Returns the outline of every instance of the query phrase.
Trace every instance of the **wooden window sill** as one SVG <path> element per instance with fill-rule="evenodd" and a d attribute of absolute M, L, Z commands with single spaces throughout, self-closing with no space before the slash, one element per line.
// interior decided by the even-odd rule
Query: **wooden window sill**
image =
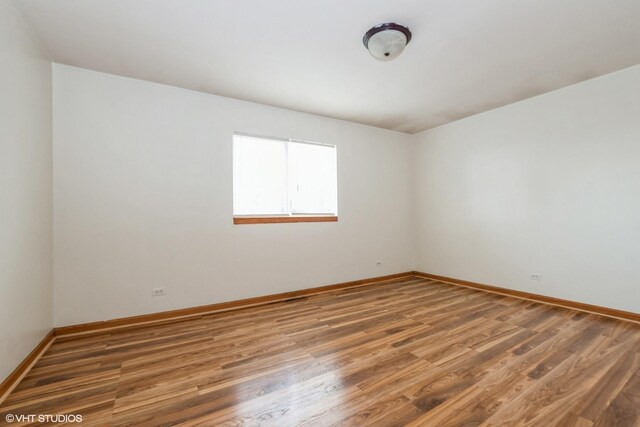
<path fill-rule="evenodd" d="M 312 222 L 338 222 L 338 216 L 285 216 L 283 217 L 234 217 L 233 220 L 234 224 L 257 224 L 280 223 L 289 223 Z"/>

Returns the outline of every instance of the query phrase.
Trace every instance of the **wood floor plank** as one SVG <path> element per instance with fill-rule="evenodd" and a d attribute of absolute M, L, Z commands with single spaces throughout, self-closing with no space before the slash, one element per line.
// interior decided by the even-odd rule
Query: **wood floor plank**
<path fill-rule="evenodd" d="M 580 426 L 640 426 L 640 325 L 634 323 L 455 286 L 429 279 L 409 278 L 392 283 L 347 289 L 258 306 L 88 336 L 65 337 L 56 340 L 0 407 L 0 426 L 8 414 L 80 414 L 89 426 L 206 426 L 215 425 L 274 426 L 314 425 L 395 426 L 537 425 Z"/>

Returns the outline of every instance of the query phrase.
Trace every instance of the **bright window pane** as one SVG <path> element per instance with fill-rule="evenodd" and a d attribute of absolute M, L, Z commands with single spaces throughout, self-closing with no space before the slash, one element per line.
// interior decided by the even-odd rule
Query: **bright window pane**
<path fill-rule="evenodd" d="M 337 214 L 336 147 L 302 143 L 290 143 L 288 148 L 289 168 L 289 197 L 291 205 L 291 213 L 298 214 Z"/>
<path fill-rule="evenodd" d="M 331 146 L 233 134 L 233 183 L 234 215 L 324 215 L 337 215 L 337 183 L 336 146 Z"/>
<path fill-rule="evenodd" d="M 287 159 L 285 142 L 239 135 L 234 135 L 233 152 L 233 177 L 234 215 L 263 215 L 284 214 L 288 213 L 287 198 Z"/>

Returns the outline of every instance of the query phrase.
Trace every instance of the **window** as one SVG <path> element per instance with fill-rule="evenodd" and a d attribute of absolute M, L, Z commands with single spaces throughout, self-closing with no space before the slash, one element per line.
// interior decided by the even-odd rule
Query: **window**
<path fill-rule="evenodd" d="M 337 182 L 336 147 L 332 145 L 282 139 L 261 137 L 234 133 L 233 138 L 233 206 L 235 223 L 337 221 Z"/>

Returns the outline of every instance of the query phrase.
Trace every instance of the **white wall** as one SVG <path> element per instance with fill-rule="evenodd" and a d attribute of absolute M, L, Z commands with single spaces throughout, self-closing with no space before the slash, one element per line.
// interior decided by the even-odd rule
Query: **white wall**
<path fill-rule="evenodd" d="M 29 354 L 52 327 L 52 191 L 51 174 L 51 64 L 23 20 L 12 1 L 0 1 L 0 382 Z"/>
<path fill-rule="evenodd" d="M 640 312 L 640 65 L 628 69 L 417 134 L 417 168 L 418 250 L 416 268 L 421 271 L 625 310 Z M 541 282 L 529 280 L 530 273 L 542 274 Z"/>
<path fill-rule="evenodd" d="M 321 117 L 60 65 L 54 65 L 54 250 L 55 326 L 100 320 L 250 297 L 412 270 L 414 262 L 409 207 L 411 193 L 409 165 L 411 146 L 408 135 Z M 339 223 L 232 225 L 232 203 L 231 135 L 233 131 L 298 138 L 338 145 Z M 167 296 L 151 298 L 151 288 L 167 287 Z M 384 261 L 381 268 L 376 267 L 376 260 Z"/>
<path fill-rule="evenodd" d="M 631 68 L 412 136 L 355 124 L 61 65 L 54 65 L 54 254 L 55 324 L 59 326 L 251 297 L 415 269 L 448 276 L 631 311 L 640 311 L 639 278 L 640 238 L 640 67 Z M 339 223 L 232 225 L 231 135 L 233 131 L 306 139 L 338 144 L 339 160 Z M 167 287 L 167 296 L 151 298 L 153 287 Z M 542 281 L 529 280 L 530 273 L 542 274 Z"/>

